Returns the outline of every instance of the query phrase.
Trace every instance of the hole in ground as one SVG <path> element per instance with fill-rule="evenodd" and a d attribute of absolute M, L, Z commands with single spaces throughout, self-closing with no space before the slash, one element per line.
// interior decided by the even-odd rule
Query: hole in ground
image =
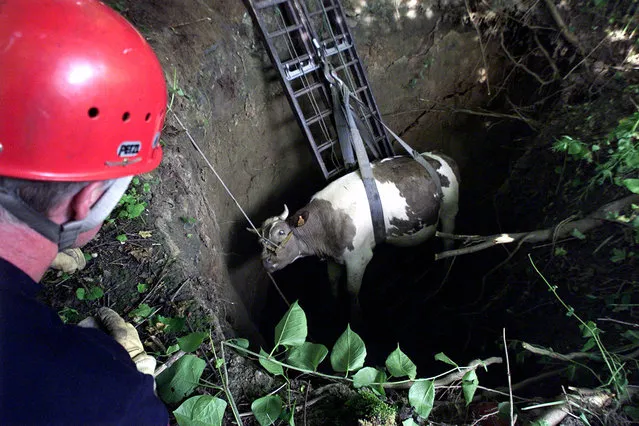
<path fill-rule="evenodd" d="M 482 284 L 482 278 L 506 257 L 499 247 L 456 258 L 449 273 L 446 261 L 433 262 L 434 253 L 442 250 L 441 242 L 433 240 L 418 247 L 399 248 L 385 244 L 376 248 L 373 259 L 367 268 L 360 296 L 366 322 L 361 329 L 356 329 L 368 347 L 367 365 L 384 365 L 385 359 L 398 343 L 417 365 L 420 376 L 425 377 L 445 371 L 449 367 L 433 359 L 436 353 L 443 352 L 462 366 L 474 359 L 504 355 L 502 346 L 502 328 L 506 327 L 508 339 L 519 338 L 528 321 L 539 321 L 529 316 L 514 317 L 509 308 L 513 303 L 500 299 L 505 284 L 492 275 Z M 523 153 L 524 141 L 534 136 L 529 128 L 518 123 L 504 123 L 486 127 L 480 118 L 468 126 L 473 130 L 462 148 L 462 158 L 455 158 L 462 166 L 461 204 L 455 233 L 489 235 L 501 232 L 495 212 L 494 195 L 508 177 L 510 165 Z M 348 321 L 346 296 L 337 302 L 331 297 L 325 263 L 316 258 L 303 258 L 275 274 L 276 280 L 290 301 L 298 300 L 307 314 L 310 339 L 330 347 L 345 328 Z M 285 304 L 269 283 L 268 301 L 258 325 L 267 342 L 272 342 L 274 327 L 286 310 Z M 482 374 L 483 384 L 500 386 L 505 383 L 504 368 L 496 367 Z M 511 369 L 516 372 L 517 367 L 511 358 Z M 514 139 L 519 149 L 512 149 Z"/>

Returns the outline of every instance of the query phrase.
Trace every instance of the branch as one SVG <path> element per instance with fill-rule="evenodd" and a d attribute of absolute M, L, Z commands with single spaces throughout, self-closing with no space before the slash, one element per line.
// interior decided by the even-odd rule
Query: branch
<path fill-rule="evenodd" d="M 613 400 L 613 395 L 605 391 L 584 389 L 568 388 L 578 393 L 576 394 L 565 394 L 566 401 L 551 409 L 537 419 L 535 423 L 553 426 L 560 424 L 569 413 L 572 405 L 581 408 L 600 409 L 608 405 Z M 530 410 L 536 407 L 529 407 Z"/>
<path fill-rule="evenodd" d="M 183 350 L 180 350 L 172 354 L 170 358 L 168 358 L 166 362 L 160 366 L 155 370 L 154 375 L 155 377 L 159 376 L 162 372 L 169 368 L 176 362 L 186 354 Z"/>
<path fill-rule="evenodd" d="M 558 27 L 559 27 L 564 38 L 576 48 L 583 56 L 584 50 L 580 44 L 576 36 L 570 32 L 568 28 L 556 7 L 553 0 L 545 0 L 545 2 L 550 12 L 550 13 Z"/>
<path fill-rule="evenodd" d="M 552 228 L 527 232 L 507 234 L 507 233 L 489 236 L 463 236 L 436 232 L 436 236 L 441 238 L 456 239 L 462 239 L 469 243 L 475 243 L 474 245 L 454 250 L 445 251 L 435 255 L 435 260 L 439 260 L 454 256 L 472 253 L 498 245 L 512 243 L 518 241 L 529 243 L 537 243 L 545 241 L 554 240 L 570 237 L 575 229 L 584 234 L 600 226 L 607 221 L 610 214 L 618 212 L 624 208 L 634 203 L 639 203 L 639 195 L 631 195 L 604 205 L 583 219 L 571 221 L 563 222 Z"/>
<path fill-rule="evenodd" d="M 589 359 L 601 361 L 601 357 L 593 353 L 578 352 L 574 352 L 567 354 L 563 354 L 555 352 L 551 350 L 540 347 L 534 346 L 526 342 L 522 342 L 522 347 L 530 352 L 538 355 L 545 356 L 563 361 L 571 361 L 579 359 Z"/>
<path fill-rule="evenodd" d="M 462 380 L 463 376 L 470 370 L 475 370 L 481 366 L 486 367 L 493 364 L 499 364 L 503 362 L 502 357 L 492 357 L 485 360 L 476 359 L 470 362 L 467 367 L 462 367 L 443 377 L 434 381 L 435 388 L 449 385 L 454 382 Z M 409 389 L 415 381 L 404 381 L 406 382 L 394 383 L 386 383 L 382 385 L 386 389 Z"/>

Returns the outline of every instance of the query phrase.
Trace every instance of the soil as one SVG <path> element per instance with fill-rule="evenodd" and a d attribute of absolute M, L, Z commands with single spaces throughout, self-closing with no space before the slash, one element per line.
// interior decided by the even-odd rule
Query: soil
<path fill-rule="evenodd" d="M 234 337 L 249 338 L 252 348 L 271 347 L 274 327 L 287 308 L 260 265 L 259 246 L 241 212 L 192 144 L 178 117 L 254 224 L 281 211 L 284 202 L 294 211 L 326 184 L 304 139 L 243 1 L 109 0 L 109 4 L 130 20 L 156 50 L 166 73 L 171 107 L 162 138 L 165 156 L 159 170 L 141 178 L 138 191 L 148 207 L 139 219 L 115 218 L 84 251 L 94 255 L 86 269 L 70 276 L 52 272 L 44 279 L 46 301 L 59 310 L 73 307 L 72 322 L 90 314 L 97 306 L 108 305 L 127 316 L 143 302 L 165 316 L 186 316 L 192 330 L 213 328 L 216 341 Z M 639 82 L 636 67 L 622 67 L 634 40 L 605 38 L 604 28 L 613 17 L 623 23 L 624 11 L 636 13 L 631 1 L 616 1 L 596 9 L 589 1 L 562 2 L 560 9 L 566 26 L 578 35 L 579 47 L 566 40 L 542 2 L 476 2 L 431 0 L 390 2 L 344 0 L 343 5 L 384 121 L 417 150 L 440 150 L 456 159 L 462 171 L 462 189 L 456 233 L 487 235 L 552 227 L 573 214 L 584 214 L 625 194 L 619 186 L 607 186 L 580 196 L 584 187 L 571 183 L 589 170 L 550 150 L 553 141 L 565 134 L 594 141 L 635 110 L 626 88 Z M 367 365 L 381 365 L 397 344 L 416 362 L 420 376 L 433 376 L 445 368 L 433 356 L 442 351 L 462 366 L 474 359 L 503 355 L 502 328 L 506 328 L 515 383 L 565 364 L 542 361 L 521 350 L 521 340 L 565 353 L 579 351 L 584 341 L 578 329 L 532 269 L 528 255 L 579 315 L 595 320 L 613 315 L 605 302 L 622 293 L 631 295 L 623 303 L 637 303 L 635 290 L 639 279 L 635 259 L 616 264 L 609 260 L 612 248 L 634 249 L 630 230 L 608 223 L 587 237 L 523 248 L 499 268 L 514 248 L 495 248 L 456 258 L 453 263 L 433 262 L 433 253 L 442 250 L 438 240 L 410 250 L 379 246 L 363 280 L 362 301 L 366 321 L 360 332 L 368 348 Z M 283 293 L 306 309 L 311 339 L 331 347 L 348 322 L 345 307 L 331 299 L 324 261 L 307 257 L 274 275 Z M 227 366 L 240 411 L 249 413 L 251 401 L 280 385 L 252 360 L 230 353 Z M 302 413 L 308 424 L 357 424 L 357 418 L 343 404 L 356 393 L 344 387 L 330 385 L 325 398 Z M 558 374 L 522 391 L 521 396 L 540 397 L 561 394 L 561 385 L 597 386 L 589 376 L 572 379 Z M 175 336 L 147 320 L 138 325 L 148 345 L 162 354 Z M 472 413 L 441 404 L 433 412 L 440 422 L 472 424 Z M 480 373 L 481 385 L 507 389 L 503 367 Z M 299 399 L 327 385 L 300 376 L 291 386 Z M 106 295 L 94 301 L 77 300 L 76 288 L 102 287 Z M 636 323 L 635 310 L 614 312 L 615 319 Z M 600 322 L 602 331 L 618 337 L 618 324 Z M 563 78 L 556 79 L 539 43 Z M 519 61 L 518 67 L 503 49 L 502 42 Z M 390 392 L 390 400 L 401 401 L 405 394 Z M 568 256 L 555 256 L 558 244 L 568 252 Z M 138 283 L 148 284 L 146 292 L 138 292 Z M 124 233 L 128 239 L 123 244 L 115 238 Z M 140 191 L 147 182 L 151 191 Z M 211 368 L 210 380 L 218 380 Z"/>

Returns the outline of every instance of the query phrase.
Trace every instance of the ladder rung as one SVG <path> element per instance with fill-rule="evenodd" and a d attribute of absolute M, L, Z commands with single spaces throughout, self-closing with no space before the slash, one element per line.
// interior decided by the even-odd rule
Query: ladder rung
<path fill-rule="evenodd" d="M 335 139 L 330 139 L 330 140 L 323 143 L 318 146 L 317 149 L 320 152 L 322 152 L 331 147 L 335 145 L 338 141 Z"/>
<path fill-rule="evenodd" d="M 351 93 L 355 94 L 358 94 L 368 89 L 368 85 L 367 87 L 366 85 L 358 89 Z"/>
<path fill-rule="evenodd" d="M 311 85 L 303 88 L 294 92 L 293 96 L 297 98 L 313 90 L 318 89 L 323 87 L 323 83 L 315 83 Z"/>
<path fill-rule="evenodd" d="M 288 26 L 288 27 L 278 30 L 268 34 L 267 37 L 270 39 L 277 37 L 286 33 L 290 33 L 297 30 L 301 29 L 303 27 L 300 23 L 299 25 Z"/>
<path fill-rule="evenodd" d="M 307 54 L 305 54 L 294 58 L 282 63 L 282 65 L 286 70 L 287 66 L 290 70 L 290 67 L 296 65 L 300 65 L 301 63 L 310 59 L 310 56 Z"/>
<path fill-rule="evenodd" d="M 337 71 L 341 70 L 358 63 L 358 60 L 353 60 L 349 62 L 347 62 L 347 63 L 334 68 L 335 71 Z"/>
<path fill-rule="evenodd" d="M 336 6 L 329 6 L 331 7 L 326 7 L 321 10 L 316 11 L 308 13 L 308 15 L 309 17 L 313 17 L 321 14 L 325 12 L 325 11 L 327 12 L 336 9 Z"/>
<path fill-rule="evenodd" d="M 343 168 L 339 168 L 337 169 L 331 170 L 328 174 L 327 178 L 330 179 L 335 176 L 336 176 L 344 170 Z"/>
<path fill-rule="evenodd" d="M 306 125 L 310 125 L 318 121 L 331 115 L 332 114 L 332 110 L 331 109 L 327 109 L 312 117 L 307 120 L 306 121 Z"/>
<path fill-rule="evenodd" d="M 254 3 L 255 9 L 259 9 L 258 10 L 273 6 L 275 6 L 286 2 L 290 0 L 264 0 L 262 1 L 257 1 Z"/>

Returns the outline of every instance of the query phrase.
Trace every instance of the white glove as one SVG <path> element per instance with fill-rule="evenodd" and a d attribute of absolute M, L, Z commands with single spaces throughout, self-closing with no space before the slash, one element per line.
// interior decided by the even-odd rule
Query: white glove
<path fill-rule="evenodd" d="M 50 266 L 53 269 L 68 273 L 73 273 L 77 270 L 83 270 L 87 263 L 83 253 L 80 248 L 73 248 L 64 250 L 56 255 L 56 257 Z"/>
<path fill-rule="evenodd" d="M 89 328 L 99 328 L 103 330 L 113 337 L 128 353 L 135 364 L 138 371 L 144 374 L 154 375 L 156 364 L 156 360 L 145 352 L 144 348 L 137 331 L 133 325 L 124 321 L 122 317 L 110 308 L 102 307 L 98 311 L 95 317 L 88 317 L 80 322 L 78 326 Z"/>

